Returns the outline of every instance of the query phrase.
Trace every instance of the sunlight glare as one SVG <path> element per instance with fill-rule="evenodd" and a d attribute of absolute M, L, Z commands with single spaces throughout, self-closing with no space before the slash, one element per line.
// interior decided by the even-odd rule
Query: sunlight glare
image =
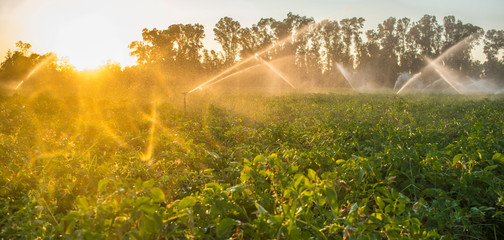
<path fill-rule="evenodd" d="M 77 70 L 86 70 L 95 69 L 104 64 L 109 60 L 111 56 L 119 56 L 123 50 L 124 46 L 116 46 L 119 41 L 119 37 L 114 24 L 105 17 L 97 15 L 89 15 L 66 21 L 62 21 L 55 38 L 56 39 L 54 48 L 56 53 L 60 56 L 65 56 L 69 58 L 70 64 L 75 66 Z"/>
<path fill-rule="evenodd" d="M 156 126 L 158 121 L 157 118 L 157 110 L 158 100 L 156 99 L 153 103 L 151 116 L 150 117 L 151 125 L 149 129 L 149 135 L 148 144 L 144 154 L 142 154 L 142 160 L 146 161 L 150 165 L 153 163 L 151 158 L 152 158 L 153 151 L 155 146 L 155 138 L 154 138 L 156 131 Z"/>

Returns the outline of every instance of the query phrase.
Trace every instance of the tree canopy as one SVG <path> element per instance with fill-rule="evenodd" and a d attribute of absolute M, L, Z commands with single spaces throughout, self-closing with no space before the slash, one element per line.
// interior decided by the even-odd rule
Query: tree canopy
<path fill-rule="evenodd" d="M 504 86 L 504 30 L 491 29 L 486 31 L 479 27 L 469 23 L 464 23 L 453 16 L 445 16 L 440 23 L 435 16 L 425 15 L 416 21 L 406 18 L 397 19 L 393 17 L 386 19 L 374 28 L 364 30 L 365 19 L 361 17 L 315 22 L 313 18 L 290 13 L 283 19 L 263 18 L 251 26 L 246 27 L 230 17 L 223 17 L 216 24 L 213 30 L 216 41 L 221 45 L 221 51 L 205 49 L 202 42 L 205 36 L 204 26 L 197 24 L 177 24 L 171 25 L 164 29 L 142 29 L 142 40 L 132 41 L 129 47 L 131 55 L 137 58 L 137 65 L 116 71 L 116 75 L 120 73 L 124 83 L 151 88 L 157 87 L 168 88 L 175 86 L 191 86 L 228 67 L 259 52 L 261 58 L 267 61 L 281 61 L 284 67 L 301 82 L 309 86 L 346 86 L 343 74 L 338 70 L 337 65 L 342 66 L 350 71 L 368 75 L 361 77 L 379 87 L 391 88 L 402 73 L 414 74 L 426 65 L 425 58 L 435 59 L 462 40 L 467 42 L 465 47 L 456 51 L 451 51 L 442 61 L 446 66 L 472 78 L 492 78 Z M 17 50 L 8 52 L 0 66 L 0 81 L 3 83 L 20 81 L 49 55 L 32 53 L 30 44 L 19 41 L 16 45 Z M 51 69 L 67 82 L 77 79 L 76 71 L 72 71 L 60 61 L 53 60 L 44 66 L 45 70 Z M 483 52 L 487 59 L 483 62 L 475 60 L 473 51 L 478 43 L 483 43 Z"/>

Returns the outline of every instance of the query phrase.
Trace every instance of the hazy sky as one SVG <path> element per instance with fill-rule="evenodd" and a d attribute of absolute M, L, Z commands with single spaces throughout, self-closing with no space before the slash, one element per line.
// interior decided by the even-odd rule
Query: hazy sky
<path fill-rule="evenodd" d="M 441 24 L 443 16 L 452 15 L 466 23 L 471 23 L 486 29 L 504 29 L 504 0 L 494 0 L 463 1 L 459 0 L 387 0 L 383 1 L 371 0 L 313 0 L 309 1 L 303 0 L 277 1 L 266 0 L 109 0 L 0 0 L 0 55 L 4 56 L 8 49 L 14 49 L 16 41 L 20 41 L 31 43 L 35 52 L 39 53 L 54 52 L 61 56 L 67 56 L 70 62 L 80 69 L 91 68 L 104 64 L 108 59 L 126 65 L 134 64 L 135 59 L 129 56 L 128 44 L 135 40 L 141 40 L 141 29 L 146 28 L 166 29 L 171 24 L 200 23 L 204 25 L 207 37 L 204 42 L 206 48 L 215 48 L 217 45 L 213 39 L 212 29 L 221 17 L 228 16 L 238 21 L 244 26 L 250 26 L 263 17 L 272 17 L 281 21 L 288 12 L 315 18 L 316 22 L 326 18 L 336 20 L 349 17 L 365 17 L 365 29 L 375 28 L 377 24 L 389 17 L 407 17 L 415 21 L 425 14 L 435 15 Z"/>

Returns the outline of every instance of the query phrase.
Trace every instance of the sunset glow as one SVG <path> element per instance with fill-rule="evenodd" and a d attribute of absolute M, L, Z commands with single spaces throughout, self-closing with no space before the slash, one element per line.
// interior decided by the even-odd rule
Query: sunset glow
<path fill-rule="evenodd" d="M 79 17 L 66 22 L 61 22 L 61 26 L 57 28 L 58 30 L 55 38 L 54 51 L 57 55 L 69 57 L 71 64 L 75 66 L 78 70 L 93 69 L 104 64 L 109 60 L 111 56 L 120 56 L 121 49 L 115 46 L 119 40 L 120 36 L 117 31 L 117 27 L 105 17 L 93 15 Z M 117 59 L 114 60 L 126 65 L 127 59 Z"/>
<path fill-rule="evenodd" d="M 218 0 L 211 3 L 204 1 L 193 1 L 181 2 L 154 0 L 142 1 L 124 1 L 114 0 L 104 1 L 92 0 L 86 1 L 60 0 L 35 1 L 31 0 L 17 1 L 7 0 L 0 3 L 0 31 L 2 35 L 0 42 L 0 54 L 4 54 L 9 49 L 13 49 L 14 42 L 21 41 L 32 43 L 34 50 L 38 52 L 55 52 L 60 57 L 68 57 L 70 63 L 79 70 L 92 69 L 111 61 L 125 66 L 135 64 L 135 58 L 130 56 L 128 46 L 133 41 L 141 39 L 141 29 L 146 28 L 154 28 L 163 29 L 172 24 L 181 23 L 200 23 L 204 25 L 206 37 L 203 41 L 206 48 L 220 50 L 219 45 L 215 42 L 212 29 L 221 16 L 229 16 L 239 20 L 243 26 L 249 26 L 262 17 L 280 18 L 290 11 L 304 15 L 314 16 L 317 21 L 326 18 L 342 18 L 354 16 L 367 16 L 365 26 L 366 30 L 373 27 L 387 16 L 419 18 L 422 14 L 431 13 L 441 16 L 451 14 L 460 15 L 462 19 L 487 28 L 499 28 L 502 18 L 496 10 L 503 4 L 497 1 L 489 0 L 487 4 L 495 5 L 483 14 L 478 10 L 484 7 L 486 3 L 470 4 L 462 4 L 456 8 L 450 7 L 451 1 L 436 3 L 441 5 L 432 10 L 425 7 L 433 4 L 427 3 L 423 6 L 411 3 L 394 4 L 390 3 L 382 3 L 379 13 L 370 10 L 378 8 L 378 3 L 373 1 L 360 1 L 356 3 L 349 3 L 345 1 L 320 1 L 312 3 L 294 3 L 258 1 L 236 1 Z"/>

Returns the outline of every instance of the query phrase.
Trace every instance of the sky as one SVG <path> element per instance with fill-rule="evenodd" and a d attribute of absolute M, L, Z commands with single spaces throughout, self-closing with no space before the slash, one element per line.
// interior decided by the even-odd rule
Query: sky
<path fill-rule="evenodd" d="M 172 24 L 188 24 L 201 23 L 205 28 L 206 37 L 204 43 L 206 49 L 218 49 L 212 30 L 220 18 L 227 16 L 239 21 L 243 27 L 249 27 L 263 18 L 272 17 L 278 20 L 284 19 L 289 12 L 303 16 L 312 17 L 317 21 L 325 19 L 338 20 L 351 17 L 362 17 L 366 19 L 365 29 L 374 28 L 388 17 L 407 17 L 416 22 L 425 14 L 435 15 L 441 24 L 444 16 L 452 15 L 464 22 L 479 26 L 486 30 L 491 29 L 504 30 L 504 0 L 426 0 L 422 1 L 406 0 L 313 0 L 309 1 L 303 0 L 182 0 L 21 0 L 0 0 L 0 55 L 4 56 L 9 49 L 14 50 L 16 41 L 31 43 L 33 52 L 41 54 L 54 51 L 59 57 L 64 57 L 79 70 L 95 68 L 110 61 L 125 66 L 135 64 L 135 58 L 130 56 L 128 46 L 132 41 L 141 40 L 141 32 L 143 28 L 165 29 Z"/>

